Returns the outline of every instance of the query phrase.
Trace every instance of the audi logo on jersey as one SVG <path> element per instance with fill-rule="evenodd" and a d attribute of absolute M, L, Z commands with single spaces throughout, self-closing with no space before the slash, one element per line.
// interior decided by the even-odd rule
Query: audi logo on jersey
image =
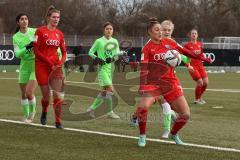
<path fill-rule="evenodd" d="M 196 55 L 201 54 L 201 50 L 195 50 L 193 51 Z"/>
<path fill-rule="evenodd" d="M 213 53 L 204 53 L 205 58 L 210 58 L 212 62 L 214 62 L 216 58 L 215 54 Z"/>
<path fill-rule="evenodd" d="M 154 57 L 153 57 L 155 61 L 163 60 L 164 58 L 164 54 L 166 53 L 158 53 L 154 54 Z"/>
<path fill-rule="evenodd" d="M 0 60 L 6 61 L 10 61 L 14 59 L 15 55 L 14 56 L 14 51 L 12 50 L 0 50 Z"/>
<path fill-rule="evenodd" d="M 61 41 L 57 40 L 48 39 L 46 42 L 47 45 L 50 45 L 59 46 L 60 42 Z"/>

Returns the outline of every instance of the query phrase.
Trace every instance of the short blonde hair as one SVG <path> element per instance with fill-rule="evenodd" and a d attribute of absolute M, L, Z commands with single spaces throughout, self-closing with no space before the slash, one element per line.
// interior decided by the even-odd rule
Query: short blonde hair
<path fill-rule="evenodd" d="M 161 26 L 168 25 L 172 28 L 173 31 L 174 29 L 174 25 L 172 21 L 170 20 L 163 20 L 165 21 L 161 22 Z"/>

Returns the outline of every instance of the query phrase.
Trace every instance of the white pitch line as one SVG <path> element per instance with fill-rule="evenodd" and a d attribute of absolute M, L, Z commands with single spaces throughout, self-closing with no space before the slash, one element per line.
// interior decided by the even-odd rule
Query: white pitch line
<path fill-rule="evenodd" d="M 240 89 L 207 89 L 207 91 L 221 92 L 225 92 L 236 93 L 240 93 Z M 184 88 L 182 89 L 189 90 L 195 90 L 195 88 Z"/>
<path fill-rule="evenodd" d="M 133 136 L 125 135 L 110 133 L 95 131 L 85 130 L 81 129 L 69 128 L 64 128 L 64 130 L 78 132 L 93 134 L 101 135 L 106 136 L 116 137 L 123 138 L 134 139 L 138 139 L 138 137 Z M 187 146 L 199 148 L 210 149 L 222 151 L 235 152 L 236 152 L 240 153 L 240 151 L 239 149 L 229 148 L 221 147 L 206 145 L 195 144 L 189 143 L 185 143 L 184 146 Z M 29 124 L 23 123 L 25 122 L 11 120 L 5 119 L 0 119 L 1 122 L 13 123 L 17 124 L 21 124 L 34 126 L 50 128 L 55 128 L 55 126 L 46 125 L 44 126 L 40 124 L 33 123 Z M 147 138 L 148 141 L 155 142 L 166 143 L 170 144 L 174 144 L 174 142 L 165 140 L 155 139 L 151 138 Z"/>
<path fill-rule="evenodd" d="M 220 92 L 236 93 L 240 93 L 240 89 L 207 89 L 207 91 Z M 91 82 L 86 82 L 70 81 L 66 81 L 67 83 L 78 84 L 87 84 L 91 85 L 92 84 L 96 84 L 96 85 L 99 83 Z M 19 78 L 0 78 L 0 80 L 16 80 Z M 137 85 L 118 84 L 113 84 L 116 85 L 125 86 L 132 87 Z M 185 90 L 195 90 L 195 88 L 182 88 Z"/>

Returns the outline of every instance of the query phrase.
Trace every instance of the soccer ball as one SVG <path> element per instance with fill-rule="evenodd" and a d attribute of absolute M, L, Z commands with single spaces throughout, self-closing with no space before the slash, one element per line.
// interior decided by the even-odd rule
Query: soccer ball
<path fill-rule="evenodd" d="M 176 66 L 180 65 L 181 61 L 181 56 L 179 52 L 175 50 L 168 50 L 164 55 L 163 60 L 164 58 L 165 63 L 172 67 L 176 67 Z"/>

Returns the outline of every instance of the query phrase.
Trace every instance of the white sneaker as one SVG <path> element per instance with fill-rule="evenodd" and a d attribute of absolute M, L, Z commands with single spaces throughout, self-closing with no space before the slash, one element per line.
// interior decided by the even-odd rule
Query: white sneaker
<path fill-rule="evenodd" d="M 109 113 L 108 112 L 108 117 L 112 118 L 113 119 L 120 119 L 120 118 L 117 114 L 112 111 Z"/>
<path fill-rule="evenodd" d="M 86 111 L 90 113 L 88 114 L 93 118 L 95 118 L 94 110 L 92 108 L 88 108 Z"/>
<path fill-rule="evenodd" d="M 195 100 L 194 103 L 195 104 L 203 105 L 204 103 L 199 99 L 197 100 Z"/>
<path fill-rule="evenodd" d="M 27 119 L 28 119 L 28 120 L 30 124 L 33 120 L 35 116 L 35 112 L 31 112 L 33 113 L 30 113 Z"/>
<path fill-rule="evenodd" d="M 165 130 L 162 135 L 162 138 L 168 139 L 170 132 L 169 130 Z"/>

